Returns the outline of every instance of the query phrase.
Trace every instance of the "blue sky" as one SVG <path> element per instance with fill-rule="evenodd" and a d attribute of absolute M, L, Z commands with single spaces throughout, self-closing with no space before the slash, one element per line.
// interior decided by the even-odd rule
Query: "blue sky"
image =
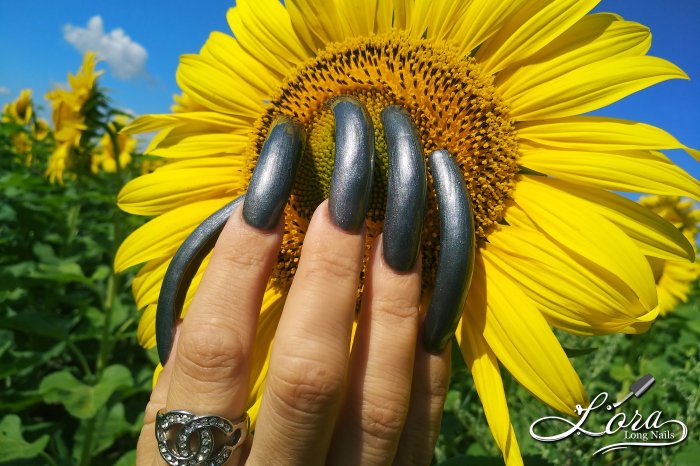
<path fill-rule="evenodd" d="M 235 3 L 231 0 L 210 0 L 195 2 L 182 0 L 156 1 L 121 0 L 117 1 L 89 0 L 56 2 L 25 0 L 0 2 L 0 106 L 16 97 L 20 90 L 28 87 L 34 90 L 36 101 L 44 104 L 43 95 L 55 85 L 66 81 L 66 73 L 78 70 L 82 55 L 78 49 L 97 37 L 108 42 L 115 65 L 111 70 L 105 62 L 98 67 L 108 70 L 101 79 L 102 85 L 110 89 L 110 95 L 117 107 L 125 108 L 137 114 L 168 112 L 174 93 L 178 92 L 175 75 L 179 55 L 197 52 L 212 30 L 229 32 L 225 17 L 226 10 Z M 650 123 L 670 131 L 685 144 L 700 149 L 700 37 L 696 34 L 700 23 L 700 0 L 603 0 L 596 11 L 611 11 L 649 26 L 653 34 L 653 44 L 650 53 L 670 60 L 686 71 L 692 81 L 676 80 L 660 84 L 628 98 L 597 113 Z M 672 157 L 696 177 L 700 179 L 700 165 L 681 153 L 673 152 Z"/>

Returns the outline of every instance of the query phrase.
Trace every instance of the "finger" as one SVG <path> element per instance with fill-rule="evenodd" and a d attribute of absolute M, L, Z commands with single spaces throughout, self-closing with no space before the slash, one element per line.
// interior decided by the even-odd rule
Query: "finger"
<path fill-rule="evenodd" d="M 271 355 L 269 372 L 258 420 L 255 440 L 249 461 L 253 464 L 278 464 L 283 457 L 285 465 L 312 465 L 324 463 L 338 411 L 346 377 L 351 333 L 364 248 L 364 217 L 367 208 L 374 146 L 372 124 L 362 106 L 355 99 L 345 98 L 335 102 L 333 109 L 336 120 L 336 138 L 335 165 L 332 179 L 329 202 L 324 202 L 316 209 L 306 234 L 299 264 L 278 328 Z"/>
<path fill-rule="evenodd" d="M 358 234 L 345 232 L 332 224 L 327 204 L 323 202 L 315 212 L 306 235 L 298 270 L 289 293 L 273 345 L 268 376 L 257 423 L 256 440 L 251 453 L 252 464 L 267 464 L 275 458 L 285 458 L 285 464 L 293 465 L 322 464 L 329 444 L 346 376 L 350 339 L 363 253 L 364 231 Z"/>
<path fill-rule="evenodd" d="M 428 350 L 436 354 L 442 352 L 456 329 L 459 319 L 462 314 L 474 267 L 475 247 L 474 225 L 471 206 L 461 171 L 448 152 L 443 149 L 432 153 L 429 159 L 437 197 L 440 222 L 440 252 L 432 301 L 428 310 L 423 330 L 423 341 Z"/>
<path fill-rule="evenodd" d="M 421 344 L 417 344 L 409 409 L 404 428 L 396 452 L 393 464 L 397 466 L 410 465 L 427 465 L 431 463 L 435 446 L 440 430 L 443 408 L 449 384 L 451 345 L 448 341 L 448 344 L 442 352 L 436 355 L 431 353 Z"/>
<path fill-rule="evenodd" d="M 264 145 L 244 204 L 251 203 L 261 215 L 250 215 L 250 209 L 236 209 L 220 235 L 207 269 L 182 326 L 166 406 L 167 410 L 186 410 L 198 416 L 207 415 L 221 416 L 234 422 L 245 412 L 252 350 L 254 346 L 255 331 L 265 288 L 281 242 L 281 209 L 276 206 L 285 204 L 291 188 L 295 169 L 301 153 L 301 128 L 289 119 L 280 119 L 276 123 Z M 267 193 L 274 193 L 273 201 L 258 199 Z M 285 189 L 271 188 L 273 183 L 281 183 Z M 275 223 L 276 227 L 272 230 L 260 229 Z"/>
<path fill-rule="evenodd" d="M 373 249 L 364 290 L 363 304 L 350 360 L 347 395 L 336 428 L 329 454 L 328 465 L 380 465 L 389 464 L 394 456 L 409 408 L 416 341 L 418 329 L 418 312 L 421 290 L 421 277 L 419 264 L 407 273 L 399 273 L 387 264 L 379 238 Z"/>
<path fill-rule="evenodd" d="M 167 269 L 161 288 L 158 300 L 156 316 L 156 341 L 161 364 L 165 365 L 169 358 L 173 345 L 175 328 L 180 318 L 188 289 L 192 280 L 204 259 L 212 249 L 231 214 L 243 200 L 245 196 L 239 196 L 203 221 L 186 239 L 177 251 Z"/>

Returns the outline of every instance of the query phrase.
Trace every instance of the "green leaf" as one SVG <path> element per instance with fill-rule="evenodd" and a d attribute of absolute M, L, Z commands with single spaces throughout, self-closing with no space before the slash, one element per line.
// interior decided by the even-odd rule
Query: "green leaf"
<path fill-rule="evenodd" d="M 75 324 L 81 318 L 77 315 L 70 320 L 62 317 L 44 312 L 24 311 L 14 316 L 0 319 L 0 328 L 6 328 L 47 337 L 61 340 L 67 338 L 68 333 Z"/>
<path fill-rule="evenodd" d="M 136 463 L 136 450 L 131 450 L 120 457 L 118 461 L 116 462 L 114 466 L 134 466 Z"/>
<path fill-rule="evenodd" d="M 50 374 L 41 381 L 39 389 L 46 403 L 61 403 L 71 415 L 80 419 L 88 419 L 94 416 L 106 403 L 112 394 L 121 387 L 128 387 L 133 385 L 133 379 L 128 369 L 121 365 L 113 365 L 106 368 L 97 384 L 93 386 L 82 383 L 66 370 Z"/>
<path fill-rule="evenodd" d="M 0 463 L 7 463 L 15 460 L 36 458 L 45 448 L 49 440 L 49 435 L 44 435 L 33 442 L 28 442 L 23 438 L 21 430 L 21 421 L 18 415 L 11 414 L 4 416 L 0 422 L 0 450 L 2 453 L 0 456 Z"/>
<path fill-rule="evenodd" d="M 35 243 L 32 248 L 34 253 L 41 263 L 52 264 L 59 262 L 55 254 L 54 250 L 49 245 L 42 243 Z"/>
<path fill-rule="evenodd" d="M 121 403 L 117 403 L 108 410 L 104 410 L 99 413 L 97 422 L 92 428 L 100 434 L 93 437 L 91 452 L 93 456 L 111 447 L 117 439 L 126 434 L 135 434 L 140 430 L 141 424 L 133 425 L 126 420 L 124 405 Z M 75 435 L 73 450 L 73 458 L 79 460 L 82 453 L 85 439 L 86 429 L 89 428 L 88 423 L 82 423 Z"/>

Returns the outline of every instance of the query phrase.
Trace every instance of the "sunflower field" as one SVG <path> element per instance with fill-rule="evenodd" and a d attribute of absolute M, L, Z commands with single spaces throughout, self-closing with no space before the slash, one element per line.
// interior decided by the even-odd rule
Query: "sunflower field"
<path fill-rule="evenodd" d="M 453 340 L 452 373 L 433 465 L 547 465 L 692 466 L 700 456 L 700 262 L 695 262 L 700 208 L 690 196 L 700 192 L 700 184 L 658 150 L 679 149 L 698 154 L 658 128 L 609 118 L 581 116 L 594 108 L 581 94 L 553 104 L 523 83 L 568 85 L 554 72 L 575 73 L 573 58 L 615 50 L 595 63 L 644 68 L 647 75 L 621 77 L 613 85 L 623 89 L 627 78 L 650 84 L 683 75 L 673 64 L 645 55 L 649 40 L 643 27 L 606 14 L 561 13 L 562 25 L 539 50 L 508 41 L 508 33 L 526 42 L 516 18 L 488 37 L 481 31 L 461 31 L 460 56 L 446 46 L 427 44 L 428 33 L 415 34 L 407 10 L 376 24 L 380 33 L 367 40 L 360 34 L 312 34 L 297 10 L 290 10 L 298 41 L 279 53 L 294 57 L 267 65 L 245 56 L 249 69 L 226 74 L 246 53 L 232 36 L 213 33 L 200 54 L 184 55 L 178 72 L 182 88 L 170 114 L 136 116 L 123 109 L 101 82 L 97 56 L 88 51 L 79 70 L 43 97 L 26 88 L 1 110 L 0 136 L 0 465 L 133 465 L 146 404 L 160 369 L 154 324 L 159 285 L 177 246 L 205 217 L 243 190 L 268 126 L 279 114 L 290 113 L 303 120 L 304 109 L 326 99 L 326 93 L 347 92 L 364 103 L 376 124 L 383 106 L 398 102 L 411 110 L 426 150 L 448 144 L 471 155 L 458 160 L 470 192 L 476 192 L 479 253 L 475 283 L 503 283 L 504 291 L 482 298 L 490 304 L 507 293 L 531 315 L 507 301 L 513 312 L 502 319 L 505 337 L 486 326 L 484 338 L 465 316 Z M 333 149 L 331 112 L 319 106 L 312 122 L 304 160 L 318 162 L 313 195 L 297 194 L 299 209 L 291 213 L 300 225 L 327 194 L 327 158 Z M 616 442 L 643 442 L 627 429 L 637 414 L 643 422 L 678 420 L 685 426 L 687 439 L 660 448 L 647 445 L 605 449 Z M 561 434 L 579 421 L 574 411 L 538 431 L 534 424 L 578 403 L 584 409 L 603 392 L 609 401 L 624 400 L 626 416 L 609 421 L 616 407 L 592 409 L 584 427 L 591 436 L 581 430 L 555 441 L 536 440 L 535 433 Z M 539 201 L 548 194 L 550 203 L 578 207 L 582 220 L 602 218 L 600 230 L 580 234 L 581 223 L 547 220 L 554 233 L 541 233 L 549 213 Z M 270 290 L 287 290 L 303 235 L 289 226 L 284 241 L 292 245 L 273 275 Z M 228 17 L 239 39 L 263 48 L 267 41 L 249 30 L 249 19 L 258 16 L 250 1 Z M 407 94 L 402 82 L 382 81 L 384 71 L 395 66 L 423 67 L 423 79 Z M 529 348 L 508 345 L 519 321 L 544 330 Z M 594 243 L 608 234 L 625 247 L 619 264 Z M 574 49 L 581 34 L 599 35 L 606 44 L 576 55 Z M 599 164 L 626 174 L 619 179 L 604 178 L 588 160 L 597 154 Z M 462 122 L 453 139 L 434 130 L 452 119 Z M 341 68 L 360 87 L 349 92 L 332 72 Z M 426 102 L 447 101 L 450 114 L 429 115 Z M 423 268 L 429 285 L 438 259 L 425 252 Z M 209 80 L 227 83 L 241 92 L 213 93 Z M 533 257 L 543 257 L 540 277 L 526 273 Z M 386 143 L 377 139 L 378 167 L 386 165 Z M 479 297 L 469 296 L 464 314 L 478 311 Z M 487 374 L 496 380 L 493 397 L 483 391 Z M 598 101 L 601 107 L 623 96 L 611 91 Z M 380 231 L 383 212 L 370 211 L 373 227 Z M 582 149 L 581 136 L 595 134 L 593 149 Z M 680 431 L 659 430 L 670 444 Z M 244 154 L 245 160 L 224 153 L 223 145 Z M 571 233 L 574 240 L 550 239 L 558 232 Z M 513 100 L 507 104 L 491 95 L 498 92 Z M 639 388 L 647 375 L 653 376 L 654 384 Z M 550 240 L 548 253 L 536 243 Z M 337 56 L 356 57 L 338 65 Z M 472 105 L 453 109 L 463 98 Z M 442 20 L 460 12 L 444 10 Z M 620 195 L 621 190 L 652 195 Z M 534 350 L 552 351 L 536 359 Z M 287 15 L 281 3 L 274 12 Z M 513 250 L 528 245 L 522 256 Z M 557 277 L 548 290 L 546 279 Z M 425 231 L 438 231 L 434 222 Z"/>

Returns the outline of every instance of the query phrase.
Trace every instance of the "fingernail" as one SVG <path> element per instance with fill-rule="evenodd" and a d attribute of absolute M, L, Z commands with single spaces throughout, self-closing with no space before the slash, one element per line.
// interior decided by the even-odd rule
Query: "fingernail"
<path fill-rule="evenodd" d="M 264 230 L 274 229 L 278 224 L 284 212 L 284 207 L 290 195 L 302 149 L 302 127 L 291 119 L 283 116 L 274 123 L 263 146 L 247 191 L 243 209 L 243 218 L 249 225 Z"/>
<path fill-rule="evenodd" d="M 446 150 L 437 150 L 430 155 L 429 161 L 437 198 L 440 224 L 440 250 L 434 290 L 423 328 L 423 342 L 428 351 L 436 354 L 442 352 L 454 333 L 463 311 L 473 272 L 475 256 L 475 235 L 472 208 L 460 168 Z"/>
<path fill-rule="evenodd" d="M 199 267 L 206 256 L 213 248 L 221 232 L 234 209 L 244 200 L 244 196 L 240 196 L 229 203 L 204 220 L 186 239 L 179 248 L 168 266 L 161 288 L 158 300 L 156 314 L 156 342 L 160 361 L 164 366 L 169 358 L 173 345 L 177 323 L 180 318 L 188 289 Z"/>
<path fill-rule="evenodd" d="M 394 269 L 401 272 L 411 270 L 414 266 L 419 250 L 424 217 L 427 185 L 425 161 L 422 152 L 421 143 L 414 125 L 408 112 L 399 106 L 390 106 L 380 112 L 388 148 L 388 185 L 383 236 L 383 251 L 386 262 Z"/>
<path fill-rule="evenodd" d="M 330 187 L 329 206 L 331 218 L 335 225 L 349 232 L 359 232 L 363 225 L 367 210 L 371 188 L 374 153 L 374 132 L 372 123 L 361 103 L 353 98 L 341 97 L 334 100 L 331 104 L 335 119 L 335 148 L 334 165 Z"/>

